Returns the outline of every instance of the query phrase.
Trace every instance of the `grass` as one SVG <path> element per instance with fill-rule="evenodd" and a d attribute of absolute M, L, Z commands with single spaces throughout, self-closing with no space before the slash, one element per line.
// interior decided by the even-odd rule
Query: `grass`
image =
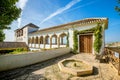
<path fill-rule="evenodd" d="M 19 48 L 12 50 L 13 49 L 9 50 L 3 50 L 3 53 L 2 51 L 1 55 L 12 54 L 22 54 L 28 51 L 27 50 L 27 49 L 22 48 Z"/>
<path fill-rule="evenodd" d="M 28 51 L 24 51 L 18 52 L 19 51 L 14 51 L 7 54 L 23 54 Z"/>

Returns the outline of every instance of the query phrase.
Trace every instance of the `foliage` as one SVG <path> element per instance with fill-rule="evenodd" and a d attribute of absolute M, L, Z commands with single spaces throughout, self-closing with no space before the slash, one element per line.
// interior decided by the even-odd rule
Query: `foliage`
<path fill-rule="evenodd" d="M 4 30 L 0 30 L 0 42 L 1 42 L 5 39 L 5 35 L 3 31 Z"/>
<path fill-rule="evenodd" d="M 23 48 L 18 48 L 14 51 L 20 52 L 24 50 Z"/>
<path fill-rule="evenodd" d="M 68 31 L 67 38 L 67 47 L 69 47 L 69 33 Z"/>
<path fill-rule="evenodd" d="M 118 13 L 119 12 L 120 15 L 120 6 L 116 6 L 115 9 Z M 120 4 L 120 0 L 116 0 L 118 1 L 118 4 Z"/>
<path fill-rule="evenodd" d="M 8 53 L 11 54 L 22 54 L 20 53 L 28 51 L 24 48 L 18 48 L 16 49 L 12 52 Z"/>
<path fill-rule="evenodd" d="M 95 39 L 94 44 L 94 48 L 97 53 L 101 52 L 100 51 L 100 49 L 102 45 L 102 26 L 99 25 L 101 24 L 98 24 L 94 32 Z"/>
<path fill-rule="evenodd" d="M 22 52 L 27 52 L 28 51 L 27 48 L 15 48 L 17 49 L 13 48 L 15 49 L 9 48 L 11 49 L 0 50 L 0 54 L 20 54 Z"/>
<path fill-rule="evenodd" d="M 73 42 L 74 40 L 73 48 L 73 52 L 76 53 L 77 53 L 78 47 L 78 40 L 77 36 L 78 32 L 76 29 L 73 34 Z"/>
<path fill-rule="evenodd" d="M 95 51 L 96 51 L 98 54 L 102 45 L 102 25 L 101 27 L 99 23 L 98 22 L 97 27 L 85 30 L 81 31 L 75 30 L 73 36 L 74 45 L 73 46 L 73 51 L 76 53 L 78 49 L 78 40 L 77 35 L 80 34 L 84 34 L 89 32 L 93 32 L 95 37 L 94 46 Z"/>
<path fill-rule="evenodd" d="M 3 31 L 5 29 L 9 29 L 11 28 L 7 26 L 9 25 L 13 22 L 11 21 L 17 20 L 18 16 L 19 17 L 21 10 L 21 9 L 16 7 L 16 2 L 18 2 L 18 0 L 1 0 L 0 3 L 0 30 Z M 1 35 L 0 38 L 2 38 L 0 40 L 4 41 L 2 39 L 4 39 L 5 35 Z M 3 34 L 3 32 L 0 33 Z"/>

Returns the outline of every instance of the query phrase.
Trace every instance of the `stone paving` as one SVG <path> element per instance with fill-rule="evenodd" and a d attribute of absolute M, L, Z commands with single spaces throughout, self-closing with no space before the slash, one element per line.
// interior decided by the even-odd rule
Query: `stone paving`
<path fill-rule="evenodd" d="M 96 56 L 87 54 L 83 53 L 85 54 L 79 54 L 75 55 L 71 54 L 67 54 L 53 59 L 48 60 L 43 62 L 28 66 L 16 69 L 3 72 L 0 72 L 0 80 L 120 80 L 120 76 L 118 76 L 117 72 L 110 64 L 106 63 L 99 63 L 99 61 L 95 59 L 95 57 Z M 57 63 L 63 59 L 67 59 L 65 58 L 73 58 L 87 61 L 90 64 L 94 66 L 94 71 L 92 75 L 83 76 L 77 77 L 70 74 L 64 73 L 59 70 Z"/>

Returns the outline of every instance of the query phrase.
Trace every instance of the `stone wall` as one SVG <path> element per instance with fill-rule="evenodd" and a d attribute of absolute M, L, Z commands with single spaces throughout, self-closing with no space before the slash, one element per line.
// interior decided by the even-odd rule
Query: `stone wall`
<path fill-rule="evenodd" d="M 0 71 L 3 71 L 16 68 L 21 67 L 22 67 L 33 64 L 47 60 L 53 58 L 60 56 L 65 54 L 70 53 L 71 49 L 69 48 L 58 48 L 60 49 L 56 49 L 40 52 L 31 53 L 21 54 L 16 54 L 12 55 L 14 54 L 4 55 L 0 56 Z"/>

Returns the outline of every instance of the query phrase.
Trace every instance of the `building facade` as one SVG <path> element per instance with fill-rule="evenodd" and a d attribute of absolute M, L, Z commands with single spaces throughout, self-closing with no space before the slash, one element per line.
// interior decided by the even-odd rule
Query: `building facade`
<path fill-rule="evenodd" d="M 60 25 L 48 28 L 43 29 L 39 29 L 39 27 L 31 23 L 19 29 L 15 30 L 15 40 L 18 42 L 26 42 L 26 43 L 29 47 L 30 50 L 37 50 L 48 49 L 64 47 L 69 47 L 73 49 L 74 49 L 76 45 L 75 44 L 77 41 L 77 52 L 86 53 L 90 53 L 94 54 L 95 52 L 94 44 L 95 40 L 94 32 L 91 30 L 98 26 L 99 23 L 102 28 L 102 41 L 100 51 L 101 54 L 103 52 L 104 44 L 105 46 L 104 37 L 104 32 L 106 28 L 107 30 L 108 24 L 108 19 L 106 18 L 87 18 L 82 20 L 81 20 Z M 78 31 L 82 33 L 77 34 L 77 40 L 74 39 L 75 33 L 75 31 Z M 83 34 L 82 31 L 85 31 Z"/>

